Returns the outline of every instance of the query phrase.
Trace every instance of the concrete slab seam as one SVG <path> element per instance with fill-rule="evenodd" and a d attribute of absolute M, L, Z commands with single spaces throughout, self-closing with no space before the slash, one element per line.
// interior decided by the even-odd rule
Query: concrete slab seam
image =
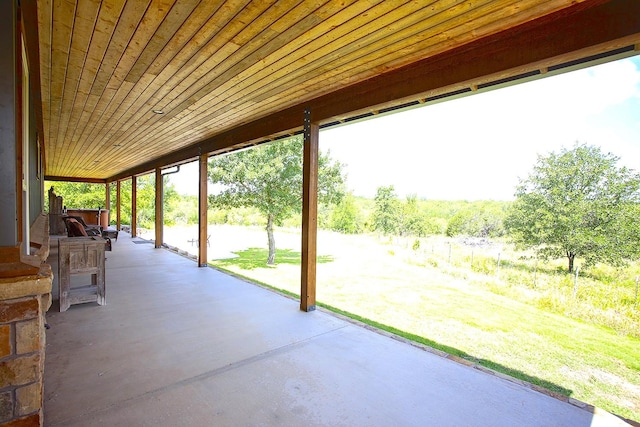
<path fill-rule="evenodd" d="M 68 425 L 67 423 L 80 421 L 88 417 L 96 419 L 98 414 L 107 412 L 113 408 L 122 405 L 130 405 L 147 398 L 159 395 L 172 389 L 181 387 L 201 381 L 251 364 L 271 357 L 289 352 L 307 345 L 319 338 L 331 334 L 350 326 L 348 325 L 343 325 L 301 340 L 278 347 L 245 359 L 187 378 L 157 388 L 129 398 L 114 402 L 103 408 L 91 411 L 51 424 L 51 427 Z"/>

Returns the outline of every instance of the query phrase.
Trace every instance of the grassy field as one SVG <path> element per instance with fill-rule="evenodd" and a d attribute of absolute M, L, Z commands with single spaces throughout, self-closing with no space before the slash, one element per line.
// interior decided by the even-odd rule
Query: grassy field
<path fill-rule="evenodd" d="M 545 264 L 522 259 L 504 244 L 476 247 L 441 238 L 420 241 L 383 238 L 367 235 L 348 236 L 321 231 L 318 238 L 317 297 L 319 303 L 414 340 L 632 419 L 640 421 L 640 332 L 633 272 L 591 270 L 577 280 L 563 272 L 564 262 Z M 299 294 L 300 268 L 300 235 L 296 231 L 278 230 L 276 240 L 278 248 L 275 267 L 267 267 L 266 233 L 260 228 L 210 226 L 213 245 L 231 243 L 237 258 L 211 260 L 210 264 L 295 295 Z M 594 276 L 608 278 L 617 283 L 600 283 Z"/>

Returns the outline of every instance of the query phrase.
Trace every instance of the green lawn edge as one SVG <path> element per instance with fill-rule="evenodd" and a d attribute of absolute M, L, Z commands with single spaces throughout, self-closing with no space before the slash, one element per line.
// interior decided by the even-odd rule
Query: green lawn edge
<path fill-rule="evenodd" d="M 411 342 L 426 347 L 425 351 L 434 350 L 429 352 L 445 357 L 449 355 L 459 359 L 462 364 L 469 366 L 480 366 L 531 385 L 535 389 L 556 398 L 566 401 L 560 397 L 570 398 L 571 392 L 565 388 L 539 378 L 528 375 L 522 372 L 488 360 L 476 358 L 461 350 L 437 342 L 421 336 L 406 332 L 396 328 L 321 302 L 317 301 L 316 306 L 343 317 Z M 299 294 L 285 290 L 216 265 L 209 263 L 208 267 L 225 273 L 249 283 L 259 286 L 299 302 Z"/>

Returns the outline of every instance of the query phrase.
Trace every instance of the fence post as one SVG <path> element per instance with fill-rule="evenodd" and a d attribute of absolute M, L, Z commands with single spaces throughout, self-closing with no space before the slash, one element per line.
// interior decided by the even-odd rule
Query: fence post
<path fill-rule="evenodd" d="M 635 288 L 635 292 L 634 303 L 637 303 L 638 293 L 638 286 L 640 278 L 639 276 L 636 276 L 635 283 L 636 287 Z"/>
<path fill-rule="evenodd" d="M 534 289 L 536 288 L 537 284 L 537 274 L 538 262 L 538 258 L 536 254 L 536 256 L 534 270 L 534 274 L 533 285 Z"/>
<path fill-rule="evenodd" d="M 577 267 L 575 273 L 574 284 L 573 295 L 574 299 L 576 299 L 577 293 L 578 280 L 579 272 L 579 267 Z"/>
<path fill-rule="evenodd" d="M 501 252 L 498 254 L 497 265 L 496 275 L 499 276 L 500 272 L 500 266 L 501 256 Z"/>
<path fill-rule="evenodd" d="M 473 268 L 474 256 L 474 251 L 472 248 L 471 253 L 471 269 Z"/>

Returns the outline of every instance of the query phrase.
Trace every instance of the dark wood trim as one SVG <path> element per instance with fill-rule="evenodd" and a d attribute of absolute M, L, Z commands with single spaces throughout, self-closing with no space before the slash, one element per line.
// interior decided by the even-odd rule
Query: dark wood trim
<path fill-rule="evenodd" d="M 319 138 L 319 125 L 312 122 L 310 110 L 306 110 L 304 117 L 303 169 L 302 221 L 301 274 L 300 309 L 306 312 L 315 310 L 316 304 L 316 270 L 317 248 L 317 208 L 318 174 Z"/>
<path fill-rule="evenodd" d="M 120 181 L 116 181 L 116 230 L 120 231 L 121 227 L 121 183 Z"/>
<path fill-rule="evenodd" d="M 110 192 L 111 184 L 112 183 L 108 182 L 105 185 L 105 207 L 108 211 L 108 218 L 107 225 L 111 224 L 110 223 L 111 215 L 111 197 Z"/>
<path fill-rule="evenodd" d="M 131 237 L 137 237 L 137 177 L 132 175 L 131 180 L 132 181 L 131 188 L 131 230 L 130 228 Z"/>
<path fill-rule="evenodd" d="M 199 157 L 199 182 L 198 205 L 199 212 L 198 221 L 198 238 L 199 242 L 198 255 L 198 266 L 203 267 L 207 266 L 208 232 L 208 155 L 204 154 Z"/>
<path fill-rule="evenodd" d="M 147 172 L 155 168 L 197 157 L 202 153 L 216 154 L 260 142 L 266 137 L 294 132 L 301 129 L 299 120 L 307 106 L 313 110 L 316 122 L 322 125 L 372 111 L 399 105 L 408 101 L 427 98 L 488 82 L 495 81 L 620 48 L 640 42 L 640 2 L 624 0 L 587 0 L 554 13 L 499 33 L 480 39 L 444 53 L 431 57 L 267 116 L 201 141 L 186 148 L 129 169 L 109 179 L 113 180 Z"/>
<path fill-rule="evenodd" d="M 163 228 L 164 222 L 163 211 L 164 189 L 164 180 L 161 168 L 156 168 L 155 173 L 155 248 L 160 248 L 163 243 Z"/>
<path fill-rule="evenodd" d="M 109 181 L 116 181 L 112 179 L 83 178 L 79 177 L 68 177 L 56 176 L 44 175 L 44 179 L 48 181 L 69 182 L 89 183 L 96 184 L 105 184 Z M 125 177 L 129 178 L 130 176 Z"/>

